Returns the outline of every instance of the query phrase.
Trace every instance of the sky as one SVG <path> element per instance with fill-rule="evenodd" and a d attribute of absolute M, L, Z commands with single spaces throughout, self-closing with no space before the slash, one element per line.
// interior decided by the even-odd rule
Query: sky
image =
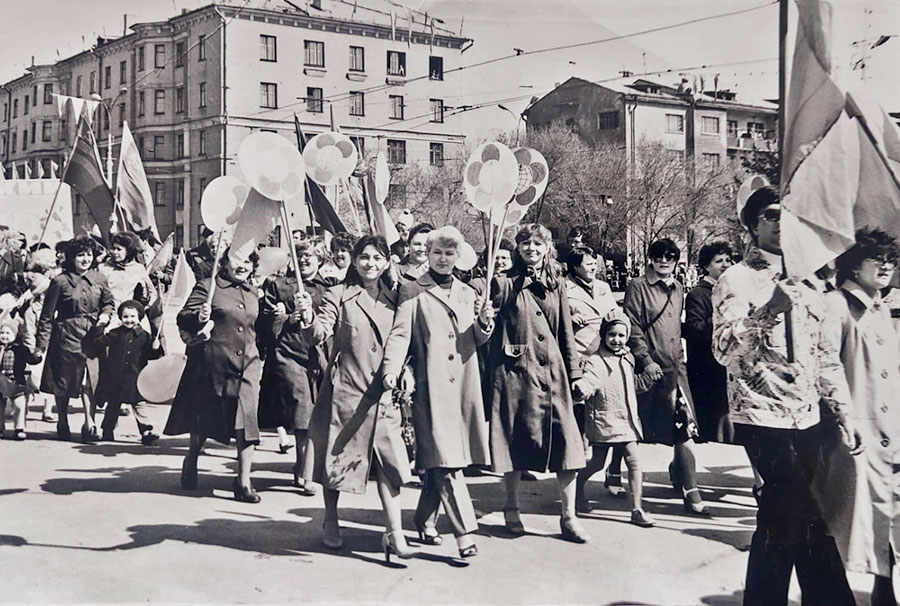
<path fill-rule="evenodd" d="M 638 74 L 667 70 L 663 74 L 646 76 L 675 85 L 684 73 L 690 82 L 694 73 L 704 73 L 708 80 L 719 73 L 719 86 L 737 91 L 739 99 L 777 98 L 778 6 L 769 0 L 402 0 L 403 4 L 443 19 L 446 26 L 476 41 L 460 59 L 464 66 L 513 54 L 514 47 L 526 52 L 521 56 L 447 75 L 462 80 L 463 97 L 456 104 L 489 104 L 485 108 L 449 117 L 463 132 L 482 135 L 491 130 L 514 130 L 518 115 L 534 96 L 540 97 L 571 76 L 600 81 L 618 77 L 620 69 Z M 0 82 L 22 75 L 33 54 L 37 63 L 52 62 L 90 47 L 99 35 L 122 35 L 124 13 L 129 23 L 166 19 L 181 11 L 205 5 L 210 0 L 32 0 L 22 2 L 6 1 L 0 31 L 4 51 L 0 57 Z M 862 83 L 888 111 L 900 111 L 900 80 L 895 76 L 900 59 L 900 36 L 869 52 L 865 71 L 849 69 L 861 57 L 864 44 L 853 47 L 850 42 L 900 34 L 900 0 L 841 0 L 835 14 L 835 54 L 846 78 Z M 569 49 L 530 54 L 537 50 L 576 43 L 585 43 L 656 28 L 663 30 Z M 742 14 L 720 17 L 716 15 L 756 8 Z M 509 112 L 496 108 L 495 101 L 503 101 Z M 697 23 L 669 27 L 696 19 Z M 794 45 L 792 27 L 788 47 Z M 791 9 L 792 25 L 797 16 Z"/>

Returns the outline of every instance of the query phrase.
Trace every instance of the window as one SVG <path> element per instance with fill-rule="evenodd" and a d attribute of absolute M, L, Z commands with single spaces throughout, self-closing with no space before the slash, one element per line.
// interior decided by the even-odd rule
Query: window
<path fill-rule="evenodd" d="M 60 141 L 65 143 L 68 139 L 68 135 L 67 122 L 65 119 L 60 119 Z"/>
<path fill-rule="evenodd" d="M 406 164 L 406 142 L 402 140 L 389 140 L 387 141 L 388 157 L 388 162 L 392 164 Z"/>
<path fill-rule="evenodd" d="M 42 141 L 46 142 L 50 142 L 52 138 L 52 121 L 46 120 L 42 122 Z"/>
<path fill-rule="evenodd" d="M 365 48 L 356 46 L 350 46 L 350 52 L 349 71 L 362 72 L 365 72 L 364 49 Z"/>
<path fill-rule="evenodd" d="M 206 82 L 200 82 L 199 85 L 198 95 L 199 97 L 199 107 L 203 108 L 207 107 Z"/>
<path fill-rule="evenodd" d="M 143 161 L 145 158 L 145 137 L 142 136 L 137 139 L 138 150 L 141 158 Z"/>
<path fill-rule="evenodd" d="M 364 137 L 358 137 L 350 136 L 351 141 L 357 149 L 358 153 L 360 157 L 364 157 L 365 153 L 365 141 Z"/>
<path fill-rule="evenodd" d="M 183 87 L 177 87 L 175 93 L 176 91 L 175 108 L 175 113 L 183 113 L 185 109 L 185 96 Z"/>
<path fill-rule="evenodd" d="M 121 129 L 124 126 L 126 108 L 125 103 L 120 103 L 118 106 L 118 125 Z"/>
<path fill-rule="evenodd" d="M 83 77 L 82 75 L 78 75 L 76 78 L 75 96 L 77 97 L 81 97 L 82 93 L 82 89 Z"/>
<path fill-rule="evenodd" d="M 737 120 L 727 120 L 727 137 L 738 137 L 738 124 Z"/>
<path fill-rule="evenodd" d="M 262 82 L 260 85 L 260 107 L 265 108 L 277 108 L 277 84 L 273 83 L 268 83 Z"/>
<path fill-rule="evenodd" d="M 199 35 L 197 48 L 198 52 L 198 61 L 206 61 L 206 35 Z"/>
<path fill-rule="evenodd" d="M 207 155 L 207 145 L 206 130 L 199 130 L 199 155 Z"/>
<path fill-rule="evenodd" d="M 32 103 L 35 107 L 37 105 L 38 93 L 38 87 L 36 84 L 33 86 L 32 97 Z"/>
<path fill-rule="evenodd" d="M 720 164 L 720 153 L 702 153 L 702 159 L 703 163 L 706 168 L 711 169 L 718 168 Z"/>
<path fill-rule="evenodd" d="M 93 94 L 97 92 L 96 87 L 96 79 L 97 75 L 96 72 L 92 71 L 89 76 L 89 94 Z"/>
<path fill-rule="evenodd" d="M 276 50 L 276 37 L 269 35 L 260 35 L 260 60 L 263 61 L 273 62 L 277 61 Z"/>
<path fill-rule="evenodd" d="M 103 128 L 108 131 L 110 130 L 110 116 L 108 111 L 102 111 L 101 114 L 103 117 Z"/>
<path fill-rule="evenodd" d="M 111 66 L 104 66 L 104 89 L 111 89 Z"/>
<path fill-rule="evenodd" d="M 30 110 L 30 97 L 29 95 L 25 95 L 24 99 L 23 110 L 23 115 L 28 115 Z"/>
<path fill-rule="evenodd" d="M 765 124 L 758 122 L 748 122 L 748 132 L 751 133 L 752 137 L 756 139 L 763 139 L 765 132 Z"/>
<path fill-rule="evenodd" d="M 683 150 L 667 150 L 667 155 L 670 162 L 675 163 L 679 165 L 683 165 L 684 159 L 684 154 Z"/>
<path fill-rule="evenodd" d="M 164 160 L 164 153 L 165 137 L 161 135 L 157 135 L 153 137 L 154 145 L 151 156 L 155 160 Z"/>
<path fill-rule="evenodd" d="M 404 119 L 404 98 L 400 95 L 389 95 L 390 107 L 390 119 Z"/>
<path fill-rule="evenodd" d="M 126 84 L 127 80 L 127 61 L 121 61 L 119 67 L 120 84 Z"/>
<path fill-rule="evenodd" d="M 394 76 L 406 76 L 406 53 L 397 51 L 387 51 L 387 74 Z"/>
<path fill-rule="evenodd" d="M 177 42 L 175 49 L 175 68 L 184 67 L 184 62 L 185 46 L 184 42 Z"/>
<path fill-rule="evenodd" d="M 178 133 L 176 136 L 176 159 L 180 159 L 185 157 L 184 149 L 185 143 L 185 137 L 183 133 Z"/>
<path fill-rule="evenodd" d="M 53 103 L 53 83 L 48 83 L 44 85 L 43 93 L 44 91 L 44 97 L 43 101 L 46 106 Z"/>
<path fill-rule="evenodd" d="M 164 181 L 156 181 L 154 185 L 154 204 L 157 206 L 165 206 L 166 189 L 166 185 Z"/>
<path fill-rule="evenodd" d="M 444 162 L 444 145 L 441 143 L 430 143 L 430 164 L 433 166 L 443 166 Z"/>
<path fill-rule="evenodd" d="M 405 205 L 406 199 L 406 186 L 402 184 L 391 184 L 389 187 L 388 197 L 394 206 L 401 206 Z"/>
<path fill-rule="evenodd" d="M 176 181 L 176 202 L 177 208 L 184 208 L 184 194 L 185 193 L 184 186 L 184 180 L 180 179 Z"/>
<path fill-rule="evenodd" d="M 3 121 L 7 121 L 9 117 L 8 116 L 9 108 L 8 103 L 4 103 L 3 108 Z"/>
<path fill-rule="evenodd" d="M 144 45 L 137 48 L 137 71 L 145 71 L 145 49 Z"/>
<path fill-rule="evenodd" d="M 434 80 L 443 80 L 443 58 L 438 56 L 429 56 L 429 79 Z"/>
<path fill-rule="evenodd" d="M 208 179 L 205 177 L 201 177 L 199 181 L 199 189 L 201 196 L 205 189 L 208 182 Z M 198 226 L 201 230 L 203 226 Z"/>
<path fill-rule="evenodd" d="M 165 55 L 165 44 L 155 44 L 154 47 L 154 68 L 160 68 L 164 67 L 166 58 Z"/>
<path fill-rule="evenodd" d="M 138 94 L 138 116 L 145 116 L 145 92 L 141 90 Z"/>
<path fill-rule="evenodd" d="M 18 114 L 18 99 L 14 99 L 13 102 L 13 118 L 16 118 Z"/>
<path fill-rule="evenodd" d="M 324 42 L 304 40 L 305 58 L 304 64 L 307 66 L 316 67 L 325 67 L 324 50 Z"/>
<path fill-rule="evenodd" d="M 34 144 L 36 140 L 36 130 L 37 122 L 32 122 L 31 125 L 31 143 Z"/>
<path fill-rule="evenodd" d="M 15 151 L 17 147 L 17 132 L 14 131 L 12 134 L 12 138 L 11 140 L 12 142 L 11 147 L 13 151 Z"/>
<path fill-rule="evenodd" d="M 165 99 L 166 95 L 165 90 L 158 89 L 154 91 L 154 114 L 160 115 L 165 113 Z"/>
<path fill-rule="evenodd" d="M 350 91 L 350 105 L 349 114 L 353 116 L 361 116 L 365 115 L 364 97 L 364 93 Z"/>
<path fill-rule="evenodd" d="M 684 133 L 684 118 L 682 115 L 674 114 L 666 114 L 666 131 L 670 133 Z"/>
<path fill-rule="evenodd" d="M 701 134 L 707 134 L 718 135 L 720 132 L 720 119 L 717 117 L 701 116 Z"/>
<path fill-rule="evenodd" d="M 616 111 L 610 111 L 608 112 L 603 112 L 598 115 L 598 130 L 616 130 L 619 126 L 619 113 Z"/>
<path fill-rule="evenodd" d="M 323 88 L 317 88 L 307 87 L 307 110 L 310 112 L 319 113 L 323 112 Z"/>
<path fill-rule="evenodd" d="M 440 123 L 444 122 L 444 110 L 443 101 L 440 99 L 430 99 L 431 115 L 431 122 Z"/>

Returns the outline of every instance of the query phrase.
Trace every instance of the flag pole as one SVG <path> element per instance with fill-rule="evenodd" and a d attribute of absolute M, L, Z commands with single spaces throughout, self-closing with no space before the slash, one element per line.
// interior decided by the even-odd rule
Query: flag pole
<path fill-rule="evenodd" d="M 58 197 L 72 158 L 75 152 L 75 147 L 74 143 L 65 162 L 65 164 L 62 168 L 62 173 L 59 178 L 59 182 L 46 219 L 42 227 L 38 242 L 38 246 L 42 243 L 45 235 L 46 229 L 48 225 L 57 201 Z M 81 114 L 75 124 L 76 140 L 81 122 L 84 118 Z"/>
<path fill-rule="evenodd" d="M 286 232 L 288 241 L 291 258 L 295 276 L 297 280 L 298 294 L 305 291 L 303 285 L 299 267 L 299 262 L 296 253 L 296 248 L 291 237 L 291 231 L 289 215 L 284 201 L 281 201 L 280 206 L 283 229 Z"/>
<path fill-rule="evenodd" d="M 786 111 L 787 73 L 786 58 L 788 23 L 788 0 L 779 0 L 779 61 L 778 80 L 779 96 L 778 119 L 778 164 L 780 173 L 784 160 L 784 140 L 786 129 Z M 784 313 L 785 319 L 784 325 L 786 352 L 788 362 L 794 362 L 793 325 L 791 311 L 789 310 Z M 782 254 L 782 276 L 787 277 L 785 261 Z M 784 195 L 783 184 L 780 180 L 779 186 L 781 199 Z"/>

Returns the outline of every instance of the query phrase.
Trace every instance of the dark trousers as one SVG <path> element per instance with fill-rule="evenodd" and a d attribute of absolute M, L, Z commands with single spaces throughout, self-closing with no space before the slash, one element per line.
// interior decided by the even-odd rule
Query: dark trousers
<path fill-rule="evenodd" d="M 423 486 L 415 514 L 416 525 L 423 525 L 427 521 L 436 521 L 439 507 L 442 504 L 452 527 L 454 536 L 459 537 L 477 530 L 478 526 L 474 510 L 464 477 L 459 469 L 432 468 L 425 471 L 423 478 Z"/>
<path fill-rule="evenodd" d="M 820 432 L 818 427 L 802 430 L 788 430 L 735 424 L 735 441 L 744 446 L 749 458 L 765 481 L 760 494 L 756 529 L 751 543 L 743 602 L 745 606 L 786 606 L 792 570 L 796 568 L 804 606 L 846 606 L 855 604 L 837 547 L 822 518 L 810 488 L 810 482 L 820 457 Z"/>
<path fill-rule="evenodd" d="M 145 402 L 137 402 L 131 404 L 138 429 L 141 435 L 153 429 L 153 427 L 148 416 Z M 104 414 L 104 418 L 101 426 L 104 431 L 112 433 L 116 428 L 122 403 L 114 401 L 109 403 Z"/>

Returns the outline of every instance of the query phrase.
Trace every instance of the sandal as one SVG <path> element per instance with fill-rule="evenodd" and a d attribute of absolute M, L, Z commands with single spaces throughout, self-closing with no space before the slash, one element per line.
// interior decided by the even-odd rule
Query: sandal
<path fill-rule="evenodd" d="M 682 489 L 683 493 L 683 501 L 684 507 L 687 513 L 701 517 L 710 517 L 711 513 L 701 499 L 697 502 L 692 501 L 689 497 L 690 494 L 697 493 L 699 500 L 699 488 L 691 488 L 693 489 L 686 490 Z"/>
<path fill-rule="evenodd" d="M 434 526 L 421 525 L 417 522 L 415 523 L 418 535 L 419 542 L 425 545 L 438 546 L 443 543 L 443 539 Z"/>
<path fill-rule="evenodd" d="M 520 517 L 520 511 L 517 509 L 504 509 L 503 511 L 506 529 L 514 536 L 521 536 L 527 533 L 526 531 Z"/>

